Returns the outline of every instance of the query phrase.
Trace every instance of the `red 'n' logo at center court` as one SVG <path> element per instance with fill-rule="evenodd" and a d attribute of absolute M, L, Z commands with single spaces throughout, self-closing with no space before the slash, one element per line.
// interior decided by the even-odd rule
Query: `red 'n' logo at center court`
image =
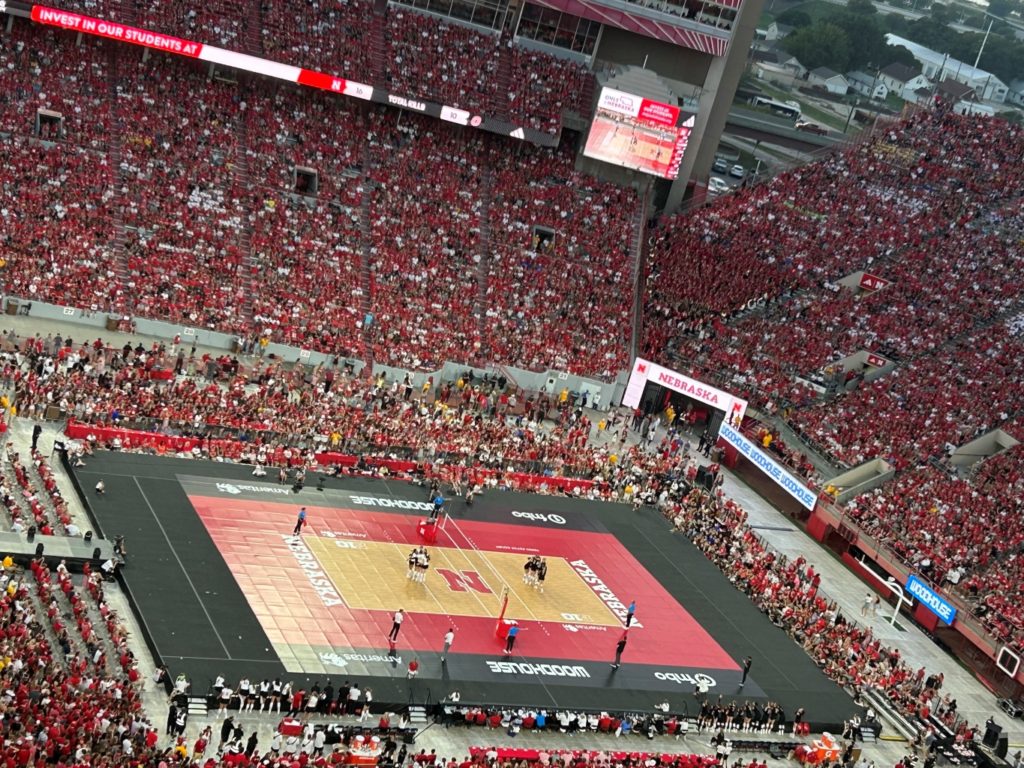
<path fill-rule="evenodd" d="M 444 568 L 437 568 L 436 571 L 446 582 L 451 591 L 460 592 L 465 592 L 470 589 L 483 594 L 493 594 L 492 590 L 487 586 L 478 572 L 471 570 L 466 570 L 456 571 Z"/>

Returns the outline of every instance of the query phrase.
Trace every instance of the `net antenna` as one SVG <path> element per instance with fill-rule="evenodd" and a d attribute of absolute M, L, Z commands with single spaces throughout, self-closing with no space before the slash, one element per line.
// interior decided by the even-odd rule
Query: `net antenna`
<path fill-rule="evenodd" d="M 501 607 L 497 618 L 496 629 L 500 627 L 504 619 L 509 602 L 510 590 L 508 585 L 504 583 L 502 590 L 500 600 Z"/>
<path fill-rule="evenodd" d="M 500 584 L 500 592 L 496 593 L 499 603 L 499 624 L 505 616 L 511 597 L 516 594 L 510 585 L 489 559 L 462 530 L 457 520 L 446 515 L 443 528 L 440 528 L 456 550 L 470 567 L 479 569 L 492 588 L 496 590 Z M 519 606 L 525 609 L 534 620 L 538 620 L 523 599 L 517 595 L 517 611 Z M 463 542 L 456 541 L 456 536 Z"/>

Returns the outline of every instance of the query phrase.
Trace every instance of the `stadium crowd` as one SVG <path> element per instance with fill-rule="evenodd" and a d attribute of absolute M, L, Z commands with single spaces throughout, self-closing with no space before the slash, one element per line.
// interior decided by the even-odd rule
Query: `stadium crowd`
<path fill-rule="evenodd" d="M 874 689 L 887 698 L 902 713 L 912 719 L 925 708 L 935 711 L 949 729 L 966 732 L 971 726 L 958 718 L 955 705 L 949 697 L 941 695 L 942 675 L 930 675 L 922 668 L 915 671 L 902 660 L 898 651 L 885 646 L 874 636 L 871 628 L 861 626 L 844 614 L 819 590 L 821 578 L 803 556 L 793 559 L 777 554 L 766 546 L 746 521 L 747 513 L 734 500 L 681 486 L 680 491 L 660 503 L 663 513 L 718 565 L 743 592 L 778 626 L 785 629 L 807 652 L 830 678 L 847 688 L 858 699 L 863 689 Z"/>
<path fill-rule="evenodd" d="M 130 66 L 118 59 L 103 65 L 121 94 L 110 116 L 124 134 L 117 170 L 95 165 L 87 126 L 79 149 L 67 142 L 44 147 L 14 135 L 2 162 L 9 179 L 28 179 L 40 163 L 65 169 L 59 178 L 87 203 L 70 206 L 48 184 L 15 198 L 9 182 L 6 205 L 27 223 L 9 233 L 5 280 L 28 286 L 28 296 L 121 312 L 130 296 L 143 311 L 237 333 L 251 349 L 254 339 L 281 341 L 352 355 L 372 349 L 377 359 L 408 368 L 434 369 L 445 359 L 506 361 L 536 370 L 549 367 L 610 377 L 625 365 L 635 194 L 574 173 L 569 153 L 534 149 L 515 155 L 479 135 L 468 140 L 421 117 L 392 124 L 379 112 L 339 109 L 334 101 L 284 88 L 268 96 L 241 94 L 215 81 L 203 108 L 166 98 L 176 84 L 196 76 L 183 65 L 157 60 Z M 907 472 L 1018 413 L 1022 391 L 1007 369 L 1020 354 L 1018 325 L 989 322 L 1015 308 L 1014 286 L 1003 277 L 1019 269 L 1020 214 L 1000 201 L 1020 172 L 1008 159 L 1021 148 L 1017 128 L 996 128 L 938 110 L 892 125 L 884 133 L 820 164 L 785 175 L 688 218 L 672 218 L 655 236 L 646 343 L 655 356 L 674 349 L 693 361 L 696 376 L 712 378 L 786 417 L 812 444 L 846 465 L 881 456 Z M 365 451 L 472 455 L 484 429 L 426 409 L 440 431 L 429 439 L 417 434 L 414 410 L 392 400 L 384 430 L 350 408 L 342 434 Z M 488 431 L 485 456 L 553 466 L 556 473 L 606 480 L 610 452 L 569 456 L 562 433 Z M 806 378 L 859 347 L 877 350 L 902 364 L 894 373 L 820 402 Z M 274 419 L 235 417 L 232 426 L 330 438 L 334 396 L 306 410 L 277 390 Z M 975 570 L 971 595 L 993 630 L 1011 637 L 1022 623 L 997 593 L 1000 569 Z M 58 402 L 68 389 L 87 422 L 118 398 L 79 372 L 50 384 Z M 186 382 L 170 392 L 186 424 L 216 410 L 215 396 Z M 892 283 L 882 291 L 856 294 L 837 284 L 854 256 Z M 302 157 L 317 167 L 321 200 L 292 198 Z M 111 207 L 127 226 L 124 285 L 112 256 Z M 915 514 L 889 497 L 877 525 L 899 532 Z M 700 280 L 681 280 L 672 259 L 683 247 Z M 246 190 L 237 185 L 240 135 L 248 174 L 261 182 Z M 113 374 L 116 386 L 134 386 L 143 377 L 130 365 Z M 166 401 L 158 397 L 135 414 L 159 421 Z M 941 311 L 951 291 L 969 304 L 966 312 Z M 22 30 L 31 49 L 60 36 Z M 779 279 L 800 296 L 765 297 Z M 159 122 L 134 119 L 158 100 Z M 172 141 L 158 127 L 167 123 L 188 141 Z M 752 259 L 748 268 L 721 270 L 737 258 Z M 45 252 L 31 246 L 40 240 L 64 245 Z M 594 493 L 621 494 L 627 484 L 613 485 Z M 253 381 L 247 376 L 230 385 L 241 393 Z M 956 377 L 950 377 L 946 354 L 955 359 Z M 906 545 L 910 562 L 921 545 Z M 966 138 L 980 124 L 981 139 Z"/>
<path fill-rule="evenodd" d="M 488 225 L 491 232 L 502 234 L 490 237 L 491 255 L 487 265 L 484 324 L 490 359 L 509 360 L 518 357 L 522 367 L 532 370 L 556 369 L 610 379 L 627 366 L 633 280 L 630 252 L 641 202 L 633 190 L 604 183 L 575 171 L 571 151 L 563 151 L 527 156 L 495 152 L 491 159 L 493 194 Z"/>
<path fill-rule="evenodd" d="M 1024 227 L 1014 189 L 1018 172 L 1010 159 L 1024 148 L 1024 133 L 999 122 L 978 125 L 942 108 L 891 124 L 853 149 L 733 195 L 700 212 L 670 219 L 653 237 L 654 270 L 648 281 L 654 309 L 644 320 L 648 355 L 677 355 L 681 369 L 742 394 L 767 411 L 783 416 L 801 437 L 840 466 L 852 466 L 879 456 L 901 471 L 897 481 L 849 503 L 849 518 L 934 582 L 960 592 L 995 635 L 1021 648 L 1022 620 L 1014 598 L 1019 544 L 1024 534 L 1012 498 L 996 488 L 1020 478 L 1021 458 L 1016 449 L 981 463 L 971 477 L 959 479 L 949 465 L 950 454 L 961 445 L 999 426 L 1020 438 L 1016 419 L 1024 403 L 1011 368 L 1021 352 L 1020 293 L 1004 276 L 1021 270 L 1019 243 Z M 862 350 L 877 354 L 895 370 L 877 372 L 878 364 L 853 364 L 831 385 L 826 379 L 841 360 Z M 888 281 L 881 290 L 858 290 L 859 269 Z M 700 280 L 687 280 L 680 259 L 694 265 Z"/>
<path fill-rule="evenodd" d="M 652 453 L 636 448 L 628 475 L 627 496 L 656 502 L 672 523 L 695 541 L 772 620 L 789 631 L 819 663 L 827 674 L 856 693 L 869 686 L 883 693 L 903 711 L 911 715 L 925 707 L 938 711 L 952 729 L 968 727 L 957 721 L 955 706 L 941 696 L 941 676 L 926 676 L 923 670 L 915 672 L 901 662 L 898 653 L 886 648 L 867 630 L 839 613 L 834 605 L 819 591 L 820 579 L 802 558 L 790 561 L 770 551 L 746 524 L 746 514 L 737 504 L 721 496 L 694 490 L 683 478 L 693 479 L 695 468 L 681 449 L 676 462 L 658 464 L 658 455 L 671 449 L 655 445 Z M 131 370 L 144 369 L 149 350 L 121 349 L 93 355 L 83 351 L 80 367 L 106 369 L 105 357 L 112 352 L 110 368 L 117 368 L 116 359 L 127 360 Z M 69 578 L 59 574 L 57 584 L 79 618 L 78 631 L 86 648 L 92 636 L 92 620 L 85 608 L 76 611 L 75 589 Z M 64 359 L 78 357 L 78 351 L 53 338 L 22 342 L 25 347 L 66 351 Z M 499 421 L 488 409 L 467 398 L 466 414 L 478 422 Z M 110 420 L 128 422 L 134 417 L 128 402 L 108 402 Z M 102 616 L 102 580 L 91 576 L 86 585 Z M 585 451 L 589 429 L 566 436 L 577 452 Z M 52 588 L 39 587 L 43 604 L 62 599 Z M 4 371 L 20 393 L 19 374 L 9 364 Z M 140 738 L 127 745 L 120 741 L 120 749 L 131 749 L 145 755 Z M 405 388 L 391 386 L 392 399 L 405 401 Z M 134 390 L 136 400 L 141 399 L 141 411 L 148 405 L 143 390 Z M 224 754 L 229 758 L 244 751 L 229 744 Z M 94 664 L 108 665 L 106 659 L 90 650 Z M 62 637 L 66 627 L 59 621 L 54 626 L 54 636 Z M 343 391 L 349 382 L 335 380 L 330 389 Z M 116 756 L 117 740 L 103 742 Z M 129 656 L 119 660 L 129 670 L 134 667 Z M 57 622 L 62 611 L 50 609 L 49 616 Z M 498 412 L 510 404 L 500 400 L 494 404 Z M 26 413 L 34 413 L 32 405 L 20 400 Z M 47 575 L 37 571 L 36 579 L 46 585 Z M 59 365 L 46 381 L 57 379 L 60 375 Z M 473 438 L 473 445 L 487 445 L 487 439 Z M 86 349 L 105 350 L 101 345 L 89 345 Z M 207 393 L 224 393 L 214 385 Z M 179 741 L 172 749 L 188 749 Z M 222 411 L 227 402 L 217 400 Z M 45 362 L 36 354 L 34 363 Z M 295 393 L 299 387 L 285 387 Z"/>
<path fill-rule="evenodd" d="M 390 50 L 385 62 L 385 71 L 389 90 L 404 96 L 434 101 L 476 113 L 485 113 L 495 102 L 499 61 L 502 52 L 497 33 L 477 31 L 460 24 L 437 20 L 433 23 L 424 23 L 424 14 L 398 7 L 389 15 L 387 21 L 387 36 Z"/>
<path fill-rule="evenodd" d="M 925 466 L 899 475 L 893 486 L 874 490 L 853 500 L 846 511 L 850 519 L 928 579 L 955 592 L 968 601 L 974 611 L 993 634 L 1018 649 L 1024 648 L 1024 613 L 1019 609 L 1024 562 L 1020 554 L 1024 533 L 1021 527 L 1021 491 L 1024 487 L 1024 450 L 1018 445 L 980 463 L 970 478 L 960 478 L 943 467 Z M 1013 430 L 1020 439 L 1024 433 L 1018 428 Z"/>
<path fill-rule="evenodd" d="M 83 581 L 71 575 L 62 563 L 52 570 L 39 557 L 23 570 L 7 556 L 2 564 L 0 606 L 3 666 L 0 675 L 4 685 L 1 756 L 6 765 L 24 766 L 45 764 L 95 768 L 121 766 L 134 754 L 145 753 L 157 743 L 157 735 L 143 715 L 139 694 L 140 676 L 127 643 L 127 634 L 115 612 L 111 611 L 103 599 L 103 579 L 96 573 L 88 573 Z"/>
<path fill-rule="evenodd" d="M 333 353 L 373 354 L 383 362 L 433 369 L 444 360 L 483 361 L 482 330 L 487 327 L 502 337 L 488 359 L 534 369 L 557 366 L 574 372 L 612 377 L 626 361 L 631 294 L 631 248 L 639 202 L 634 194 L 576 173 L 570 152 L 520 145 L 514 154 L 489 137 L 406 114 L 396 126 L 395 113 L 284 86 L 264 91 L 207 76 L 191 64 L 158 54 L 141 63 L 131 50 L 112 50 L 86 38 L 75 53 L 90 66 L 74 74 L 62 62 L 72 59 L 64 34 L 18 24 L 12 33 L 14 46 L 0 50 L 0 64 L 30 77 L 0 99 L 0 126 L 12 130 L 0 168 L 0 200 L 23 224 L 3 234 L 7 265 L 0 275 L 5 290 L 21 296 L 125 316 L 149 317 Z M 31 142 L 38 106 L 63 115 L 55 146 Z M 23 181 L 49 175 L 52 168 L 62 171 L 27 195 Z M 89 111 L 74 103 L 78 93 L 99 102 Z M 185 89 L 204 91 L 205 99 L 176 98 Z M 515 272 L 534 279 L 519 286 L 506 278 Z M 542 253 L 533 246 L 540 230 L 546 234 Z M 589 333 L 575 330 L 580 316 L 589 322 Z M 481 298 L 486 297 L 493 316 L 484 319 Z M 602 237 L 598 223 L 614 234 Z"/>
<path fill-rule="evenodd" d="M 0 213 L 18 223 L 2 233 L 4 292 L 118 315 L 133 314 L 226 331 L 246 341 L 281 341 L 430 371 L 445 360 L 498 362 L 611 377 L 625 366 L 631 310 L 631 246 L 639 204 L 635 194 L 577 174 L 567 151 L 505 146 L 428 120 L 338 103 L 285 88 L 269 94 L 213 79 L 159 55 L 145 62 L 105 44 L 17 24 L 0 53 L 0 66 L 13 77 L 0 102 Z M 644 344 L 648 357 L 681 359 L 699 378 L 713 378 L 786 420 L 840 465 L 884 457 L 901 472 L 894 484 L 851 501 L 849 517 L 921 573 L 966 597 L 992 632 L 1020 648 L 1024 636 L 1021 504 L 1022 452 L 1016 448 L 980 463 L 966 480 L 947 466 L 952 449 L 999 425 L 1019 438 L 1023 396 L 1013 373 L 1021 352 L 1018 287 L 1005 276 L 1021 273 L 1019 196 L 1024 131 L 1001 122 L 965 118 L 941 108 L 893 122 L 862 143 L 700 211 L 665 219 L 652 236 Z M 199 455 L 260 463 L 284 449 L 302 464 L 319 448 L 445 465 L 445 478 L 479 487 L 515 470 L 594 481 L 579 493 L 637 503 L 655 500 L 773 619 L 792 633 L 832 677 L 853 688 L 876 687 L 909 713 L 940 700 L 941 681 L 913 671 L 819 595 L 813 572 L 765 550 L 732 502 L 679 495 L 679 479 L 695 472 L 678 433 L 629 445 L 625 420 L 611 414 L 595 423 L 560 395 L 538 397 L 467 379 L 414 390 L 399 379 L 359 381 L 333 365 L 290 369 L 276 361 L 190 355 L 183 347 L 113 349 L 104 343 L 5 338 L 4 378 L 16 413 L 39 419 L 50 405 L 87 424 L 202 435 Z M 558 61 L 443 22 L 426 30 L 412 11 L 388 9 L 385 43 L 405 66 L 382 73 L 394 87 L 482 109 L 489 104 L 543 130 L 556 131 L 562 108 L 580 109 L 585 75 Z M 64 595 L 79 621 L 71 647 L 89 648 L 93 633 L 64 578 L 33 572 L 41 611 L 32 610 L 22 581 L 6 599 L 8 646 L 46 612 L 51 626 L 26 644 L 22 664 L 3 667 L 26 723 L 41 704 L 27 695 L 45 669 L 55 713 L 74 699 L 91 703 L 77 715 L 94 718 L 93 765 L 116 765 L 115 753 L 146 740 L 130 685 L 99 682 L 88 674 L 137 675 L 129 659 L 54 657 L 42 638 L 69 630 L 48 607 Z M 343 3 L 326 15 L 265 0 L 256 16 L 283 32 L 262 42 L 265 54 L 343 72 L 377 72 L 365 4 Z M 215 22 L 240 6 L 216 3 L 188 15 L 168 2 L 146 8 L 138 23 L 166 24 L 185 35 L 207 27 L 224 45 L 235 45 L 252 20 Z M 823 369 L 862 349 L 884 355 L 897 369 L 872 383 L 855 374 L 823 400 L 811 385 Z M 2 485 L 5 506 L 57 531 L 68 528 L 56 499 L 26 508 L 10 492 L 28 476 L 24 467 Z M 881 291 L 850 290 L 861 270 L 889 281 Z M 81 749 L 59 723 L 46 749 Z M 311 193 L 298 165 L 316 170 L 317 196 Z M 203 88 L 204 99 L 176 98 L 189 84 Z M 511 72 L 512 91 L 499 93 L 500 72 Z M 465 66 L 480 74 L 475 83 L 458 77 Z M 83 0 L 82 9 L 101 12 L 103 3 Z"/>
<path fill-rule="evenodd" d="M 39 419 L 50 404 L 79 423 L 140 428 L 157 433 L 198 435 L 205 438 L 197 454 L 262 463 L 286 447 L 294 465 L 309 461 L 315 451 L 337 451 L 369 457 L 397 457 L 454 465 L 476 485 L 469 468 L 527 472 L 550 477 L 578 477 L 595 481 L 586 492 L 602 498 L 632 500 L 641 492 L 639 478 L 682 468 L 685 439 L 678 435 L 656 437 L 647 419 L 645 430 L 657 452 L 649 454 L 627 440 L 628 426 L 624 417 L 610 415 L 595 423 L 564 393 L 530 396 L 494 381 L 462 379 L 415 388 L 397 378 L 366 381 L 330 365 L 310 369 L 257 358 L 241 364 L 238 358 L 191 355 L 185 348 L 113 347 L 99 340 L 80 342 L 54 337 L 17 338 L 12 334 L 4 335 L 4 384 L 14 390 L 12 405 L 20 416 Z M 591 433 L 606 433 L 600 445 L 587 445 Z M 182 374 L 166 378 L 155 376 L 160 370 Z"/>
<path fill-rule="evenodd" d="M 498 31 L 485 32 L 404 6 L 390 4 L 381 12 L 366 0 L 348 0 L 327 5 L 308 3 L 299 5 L 273 0 L 214 0 L 199 7 L 171 0 L 148 2 L 109 0 L 60 0 L 59 7 L 264 57 L 287 64 L 332 74 L 393 92 L 402 97 L 434 101 L 480 114 L 492 114 L 555 136 L 561 131 L 562 111 L 587 112 L 591 74 L 580 64 L 546 52 L 529 50 L 502 41 Z"/>
<path fill-rule="evenodd" d="M 476 313 L 481 216 L 482 156 L 477 147 L 484 139 L 440 131 L 438 122 L 422 117 L 396 127 L 383 127 L 371 140 L 373 194 L 370 257 L 371 291 L 377 310 L 370 330 L 374 343 L 374 359 L 405 368 L 436 370 L 447 360 L 478 361 L 481 328 Z"/>
<path fill-rule="evenodd" d="M 1003 312 L 1014 293 L 998 275 L 1019 258 L 1002 238 L 971 225 L 1002 199 L 1013 198 L 1020 172 L 1011 161 L 1024 145 L 1024 133 L 1014 127 L 984 126 L 939 108 L 896 123 L 852 149 L 776 177 L 762 185 L 726 197 L 706 209 L 671 217 L 654 231 L 645 342 L 649 355 L 677 354 L 690 359 L 725 346 L 737 359 L 730 363 L 765 389 L 760 378 L 797 369 L 805 373 L 819 368 L 836 352 L 851 352 L 866 345 L 889 347 L 907 354 L 929 350 L 969 326 L 970 316 Z M 770 303 L 765 319 L 776 326 L 797 329 L 758 355 L 765 328 L 755 320 L 725 327 L 721 321 L 747 308 Z M 860 270 L 877 273 L 893 285 L 874 296 L 840 293 L 837 281 Z M 942 300 L 959 291 L 964 295 L 963 307 Z M 798 301 L 780 301 L 794 290 L 802 291 Z M 977 128 L 985 134 L 979 143 L 971 138 Z"/>

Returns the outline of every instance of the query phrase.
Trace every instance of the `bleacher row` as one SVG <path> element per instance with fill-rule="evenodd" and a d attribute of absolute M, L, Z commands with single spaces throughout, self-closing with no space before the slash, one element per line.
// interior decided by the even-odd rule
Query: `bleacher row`
<path fill-rule="evenodd" d="M 60 566 L 52 570 L 39 559 L 23 570 L 7 559 L 2 570 L 3 593 L 0 599 L 0 646 L 4 662 L 5 737 L 0 753 L 6 765 L 31 765 L 39 763 L 109 766 L 123 764 L 126 744 L 134 748 L 143 747 L 150 728 L 142 715 L 138 687 L 139 673 L 127 644 L 127 632 L 103 599 L 103 582 L 98 573 L 87 573 L 83 582 Z"/>
<path fill-rule="evenodd" d="M 1024 306 L 1019 283 L 1005 278 L 1021 272 L 1024 217 L 1019 192 L 1023 169 L 1014 160 L 1024 149 L 1024 131 L 1003 122 L 965 119 L 941 107 L 893 123 L 848 150 L 687 215 L 668 219 L 653 234 L 644 339 L 647 355 L 743 395 L 764 411 L 782 416 L 801 438 L 841 469 L 883 457 L 899 470 L 896 481 L 850 502 L 846 514 L 935 584 L 961 592 L 996 636 L 1020 647 L 1024 617 L 1019 609 L 1024 563 L 1019 551 L 1024 534 L 1020 511 L 1024 453 L 1017 448 L 976 465 L 970 477 L 958 478 L 945 461 L 951 450 L 995 428 L 1023 440 L 1024 390 L 1013 370 L 1024 349 L 1020 317 Z M 877 353 L 898 364 L 894 371 L 874 381 L 822 396 L 809 384 L 828 366 L 861 350 Z M 860 294 L 839 285 L 840 279 L 864 269 L 891 282 L 883 290 Z M 809 471 L 807 459 L 798 453 L 792 460 Z"/>
<path fill-rule="evenodd" d="M 190 64 L 156 55 L 143 64 L 139 52 L 88 39 L 76 48 L 69 36 L 18 23 L 0 47 L 0 65 L 17 73 L 22 81 L 0 97 L 0 131 L 5 133 L 0 171 L 0 203 L 19 223 L 3 232 L 3 288 L 23 297 L 216 329 L 341 354 L 373 354 L 377 361 L 433 369 L 448 359 L 488 360 L 536 369 L 554 367 L 610 378 L 626 364 L 632 267 L 630 250 L 639 202 L 636 194 L 577 173 L 571 152 L 508 144 L 427 119 L 364 106 L 283 86 L 275 90 L 209 80 Z M 42 146 L 30 138 L 40 106 L 64 115 L 63 141 Z M 318 197 L 293 198 L 296 165 L 318 173 Z M 578 318 L 586 319 L 589 333 L 576 330 Z M 179 98 L 185 92 L 204 93 L 203 98 Z"/>
<path fill-rule="evenodd" d="M 511 45 L 497 32 L 486 32 L 397 5 L 376 9 L 373 0 L 351 0 L 326 4 L 281 2 L 277 0 L 215 0 L 197 7 L 168 0 L 55 0 L 51 5 L 268 58 L 288 64 L 325 72 L 389 90 L 403 97 L 430 100 L 476 113 L 506 117 L 515 123 L 556 135 L 561 128 L 563 110 L 581 113 L 588 111 L 589 73 L 579 64 L 548 54 Z"/>
<path fill-rule="evenodd" d="M 72 522 L 67 505 L 61 495 L 52 469 L 44 456 L 34 450 L 27 464 L 8 442 L 6 449 L 6 460 L 0 463 L 0 498 L 3 508 L 0 514 L 8 528 L 17 531 L 24 531 L 33 526 L 38 532 L 45 535 L 66 534 Z M 70 532 L 75 533 L 77 529 L 73 527 Z"/>

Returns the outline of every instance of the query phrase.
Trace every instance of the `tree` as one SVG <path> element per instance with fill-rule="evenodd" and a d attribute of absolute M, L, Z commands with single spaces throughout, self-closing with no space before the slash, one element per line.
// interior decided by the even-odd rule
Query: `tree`
<path fill-rule="evenodd" d="M 842 28 L 835 24 L 825 21 L 818 21 L 812 25 L 795 31 L 783 41 L 784 48 L 798 59 L 802 65 L 808 69 L 827 67 L 838 72 L 847 72 L 850 56 L 850 40 Z"/>
<path fill-rule="evenodd" d="M 1024 72 L 1024 47 L 1016 40 L 1000 35 L 992 34 L 987 42 L 979 63 L 979 67 L 993 73 L 1007 84 L 1020 77 L 1020 73 Z M 977 54 L 977 47 L 974 47 L 972 55 L 964 60 L 972 62 Z"/>
<path fill-rule="evenodd" d="M 889 64 L 898 63 L 914 68 L 918 67 L 917 61 L 908 49 L 901 46 L 887 46 L 887 58 L 879 66 L 883 68 Z"/>
<path fill-rule="evenodd" d="M 781 23 L 797 29 L 811 26 L 813 21 L 808 13 L 796 7 L 788 10 L 778 16 L 777 21 Z"/>
<path fill-rule="evenodd" d="M 847 11 L 853 14 L 863 16 L 872 16 L 877 15 L 877 10 L 872 0 L 849 0 L 846 7 Z"/>
<path fill-rule="evenodd" d="M 884 31 L 889 32 L 902 37 L 907 37 L 909 32 L 909 22 L 907 18 L 897 14 L 891 14 L 885 18 L 886 27 Z"/>
<path fill-rule="evenodd" d="M 1014 7 L 1014 3 L 1009 0 L 989 0 L 988 12 L 992 15 L 1001 18 L 1005 18 Z"/>
<path fill-rule="evenodd" d="M 929 20 L 944 27 L 955 20 L 955 10 L 951 5 L 940 2 L 935 2 L 930 9 L 930 16 L 925 16 L 923 20 Z"/>
<path fill-rule="evenodd" d="M 884 35 L 875 18 L 869 15 L 858 14 L 849 9 L 837 10 L 826 20 L 842 29 L 848 41 L 856 41 L 856 45 L 850 48 L 848 67 L 859 69 L 872 65 L 877 68 L 888 64 L 889 50 Z"/>

